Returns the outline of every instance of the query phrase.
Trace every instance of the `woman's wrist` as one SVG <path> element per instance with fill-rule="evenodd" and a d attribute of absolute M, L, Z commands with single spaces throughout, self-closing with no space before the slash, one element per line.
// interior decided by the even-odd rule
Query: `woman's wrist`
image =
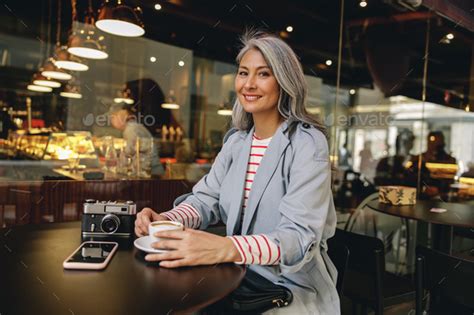
<path fill-rule="evenodd" d="M 160 213 L 155 221 L 174 221 L 169 217 L 168 216 L 161 214 L 163 213 Z"/>
<path fill-rule="evenodd" d="M 241 255 L 235 246 L 233 240 L 228 237 L 223 237 L 223 241 L 225 245 L 224 247 L 223 245 L 223 255 L 222 262 L 237 262 L 242 261 Z"/>

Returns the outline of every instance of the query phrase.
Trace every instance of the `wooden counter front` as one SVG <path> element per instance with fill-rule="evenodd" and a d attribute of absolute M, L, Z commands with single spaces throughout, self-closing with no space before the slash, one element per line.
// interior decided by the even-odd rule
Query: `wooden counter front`
<path fill-rule="evenodd" d="M 84 199 L 109 200 L 133 200 L 137 205 L 138 212 L 145 207 L 149 207 L 159 212 L 166 211 L 170 209 L 175 198 L 192 190 L 192 186 L 186 181 L 182 180 L 140 179 L 131 179 L 129 180 L 56 180 L 21 182 L 2 182 L 0 186 L 0 227 L 32 223 L 73 221 L 81 218 Z"/>

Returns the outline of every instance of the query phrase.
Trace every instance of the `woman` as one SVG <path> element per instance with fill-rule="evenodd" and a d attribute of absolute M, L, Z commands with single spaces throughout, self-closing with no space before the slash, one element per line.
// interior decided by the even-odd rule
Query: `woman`
<path fill-rule="evenodd" d="M 288 307 L 272 311 L 293 314 L 340 314 L 338 297 L 335 287 L 336 271 L 326 252 L 326 240 L 334 234 L 336 218 L 330 185 L 330 166 L 327 141 L 322 126 L 307 114 L 304 108 L 307 90 L 301 66 L 295 54 L 288 45 L 278 38 L 264 34 L 254 34 L 243 39 L 243 47 L 237 57 L 239 69 L 235 79 L 235 89 L 238 96 L 233 109 L 233 128 L 225 137 L 223 147 L 209 173 L 194 186 L 192 193 L 178 198 L 175 202 L 176 207 L 170 211 L 159 214 L 146 207 L 137 216 L 135 231 L 138 236 L 146 235 L 149 222 L 155 220 L 173 220 L 181 222 L 190 228 L 184 231 L 162 232 L 156 236 L 171 238 L 154 244 L 156 248 L 176 249 L 167 253 L 146 255 L 146 260 L 159 261 L 162 267 L 173 267 L 231 262 L 245 264 L 268 279 L 290 288 L 294 296 L 293 303 Z M 204 229 L 220 220 L 226 224 L 227 237 L 222 237 L 194 229 Z"/>

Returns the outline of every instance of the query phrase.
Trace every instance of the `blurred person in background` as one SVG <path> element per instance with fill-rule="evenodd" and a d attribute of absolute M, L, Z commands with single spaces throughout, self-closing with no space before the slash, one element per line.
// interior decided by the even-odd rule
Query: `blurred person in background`
<path fill-rule="evenodd" d="M 108 112 L 111 124 L 115 128 L 122 131 L 122 135 L 126 143 L 125 152 L 128 156 L 134 156 L 136 149 L 136 143 L 138 138 L 148 138 L 153 139 L 152 135 L 148 129 L 139 121 L 130 106 L 122 103 L 123 104 L 115 104 L 111 106 Z M 151 175 L 161 175 L 165 172 L 160 160 L 157 146 L 154 144 L 152 153 L 151 170 Z"/>

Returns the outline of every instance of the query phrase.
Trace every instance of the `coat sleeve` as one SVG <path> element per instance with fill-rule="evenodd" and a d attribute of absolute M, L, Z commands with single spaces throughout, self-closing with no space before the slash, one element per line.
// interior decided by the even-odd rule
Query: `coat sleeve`
<path fill-rule="evenodd" d="M 289 174 L 289 179 L 286 193 L 282 198 L 279 208 L 282 217 L 275 230 L 266 234 L 280 247 L 281 257 L 279 266 L 281 274 L 297 272 L 308 262 L 313 258 L 311 251 L 315 246 L 319 247 L 328 224 L 328 216 L 330 220 L 329 228 L 335 230 L 335 211 L 332 197 L 331 184 L 331 173 L 328 144 L 324 135 L 319 130 L 311 129 L 297 131 L 292 142 L 293 151 Z"/>
<path fill-rule="evenodd" d="M 178 197 L 174 202 L 175 207 L 182 203 L 185 204 L 190 205 L 199 212 L 200 220 L 199 229 L 205 229 L 210 225 L 216 224 L 220 220 L 219 207 L 219 202 L 221 186 L 223 180 L 231 164 L 231 148 L 236 136 L 238 136 L 235 129 L 231 129 L 224 137 L 224 144 L 221 150 L 217 156 L 208 174 L 203 177 L 193 188 L 191 193 Z"/>

